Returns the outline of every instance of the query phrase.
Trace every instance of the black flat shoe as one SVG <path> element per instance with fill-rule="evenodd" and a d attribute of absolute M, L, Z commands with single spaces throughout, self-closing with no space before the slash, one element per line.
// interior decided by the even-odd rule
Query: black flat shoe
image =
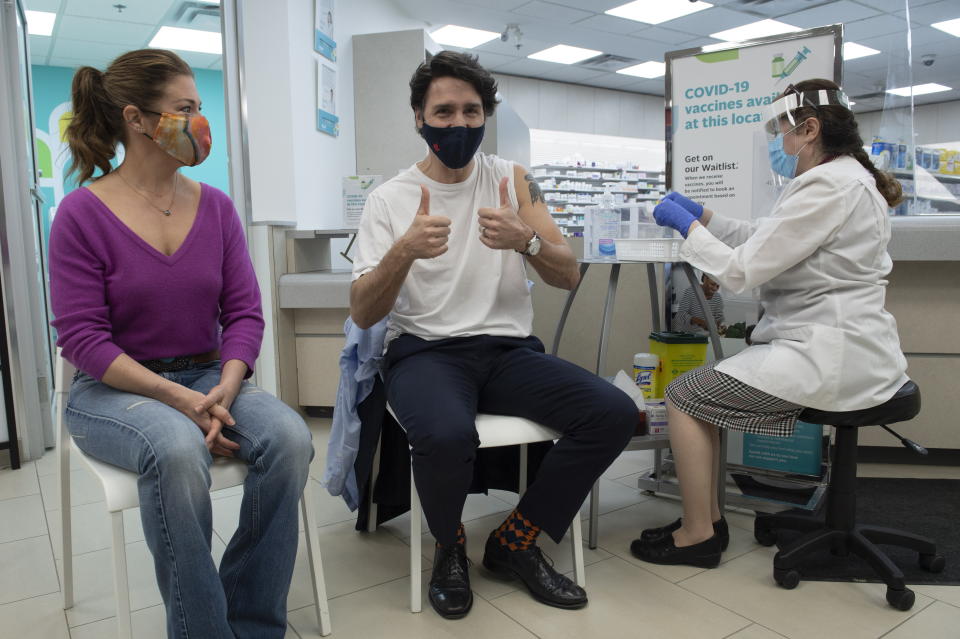
<path fill-rule="evenodd" d="M 448 547 L 436 547 L 431 580 L 429 584 L 428 595 L 431 604 L 438 614 L 445 618 L 452 619 L 463 618 L 470 610 L 473 603 L 473 597 L 469 582 L 468 567 L 465 544 L 454 544 Z"/>
<path fill-rule="evenodd" d="M 539 547 L 534 545 L 530 549 L 521 551 L 510 551 L 491 534 L 486 543 L 483 565 L 497 576 L 508 579 L 516 578 L 521 580 L 534 598 L 543 603 L 563 609 L 582 609 L 588 602 L 586 592 L 566 576 L 557 572 L 545 559 Z"/>
<path fill-rule="evenodd" d="M 639 540 L 646 542 L 662 537 L 666 534 L 671 533 L 677 530 L 681 527 L 681 518 L 679 518 L 668 525 L 656 528 L 651 528 L 643 530 Z M 729 528 L 724 516 L 712 524 L 715 533 L 719 538 L 721 545 L 721 551 L 725 551 L 729 544 Z"/>
<path fill-rule="evenodd" d="M 663 565 L 689 565 L 704 568 L 713 568 L 720 564 L 721 552 L 721 545 L 717 534 L 698 544 L 677 548 L 671 533 L 649 541 L 640 539 L 632 541 L 630 549 L 632 554 L 636 557 L 646 562 Z"/>

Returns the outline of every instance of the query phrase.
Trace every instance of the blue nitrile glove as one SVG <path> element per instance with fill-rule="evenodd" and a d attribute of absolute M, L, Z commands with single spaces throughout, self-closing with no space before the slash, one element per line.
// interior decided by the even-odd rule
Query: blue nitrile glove
<path fill-rule="evenodd" d="M 678 231 L 685 238 L 690 227 L 693 222 L 697 221 L 696 217 L 682 206 L 671 200 L 663 199 L 654 209 L 654 217 L 657 223 L 662 226 L 668 226 Z"/>
<path fill-rule="evenodd" d="M 664 198 L 672 201 L 681 206 L 693 215 L 696 219 L 700 219 L 703 213 L 704 207 L 700 204 L 691 200 L 680 193 L 675 191 L 670 193 Z"/>

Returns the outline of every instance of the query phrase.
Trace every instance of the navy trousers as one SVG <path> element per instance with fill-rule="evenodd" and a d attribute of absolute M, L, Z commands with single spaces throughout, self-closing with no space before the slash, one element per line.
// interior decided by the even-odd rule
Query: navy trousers
<path fill-rule="evenodd" d="M 481 336 L 428 341 L 408 334 L 391 341 L 386 357 L 386 385 L 388 401 L 406 432 L 411 447 L 413 473 L 421 503 L 432 534 L 440 544 L 453 544 L 471 480 L 479 440 L 474 423 L 477 412 L 524 417 L 558 431 L 562 437 L 543 460 L 538 473 L 517 506 L 521 513 L 559 542 L 593 484 L 629 442 L 639 419 L 638 408 L 625 393 L 583 368 L 544 353 L 543 345 L 537 337 L 520 338 Z"/>

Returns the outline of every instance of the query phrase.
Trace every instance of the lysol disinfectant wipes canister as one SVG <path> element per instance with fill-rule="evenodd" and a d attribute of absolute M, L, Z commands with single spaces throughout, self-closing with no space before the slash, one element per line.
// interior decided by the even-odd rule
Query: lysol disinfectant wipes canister
<path fill-rule="evenodd" d="M 651 353 L 638 353 L 634 355 L 633 366 L 633 378 L 636 385 L 641 389 L 644 399 L 649 399 L 653 397 L 656 389 L 657 373 L 659 366 L 659 356 Z"/>

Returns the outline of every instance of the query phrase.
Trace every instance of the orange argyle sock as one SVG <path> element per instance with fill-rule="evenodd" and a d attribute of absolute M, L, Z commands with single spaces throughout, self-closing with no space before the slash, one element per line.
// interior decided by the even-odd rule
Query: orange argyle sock
<path fill-rule="evenodd" d="M 511 551 L 519 551 L 526 550 L 535 544 L 541 529 L 523 516 L 518 510 L 514 509 L 507 518 L 494 533 L 500 544 Z"/>
<path fill-rule="evenodd" d="M 456 544 L 464 545 L 466 542 L 465 530 L 462 521 L 458 527 L 456 534 Z M 441 546 L 438 541 L 437 546 Z"/>

